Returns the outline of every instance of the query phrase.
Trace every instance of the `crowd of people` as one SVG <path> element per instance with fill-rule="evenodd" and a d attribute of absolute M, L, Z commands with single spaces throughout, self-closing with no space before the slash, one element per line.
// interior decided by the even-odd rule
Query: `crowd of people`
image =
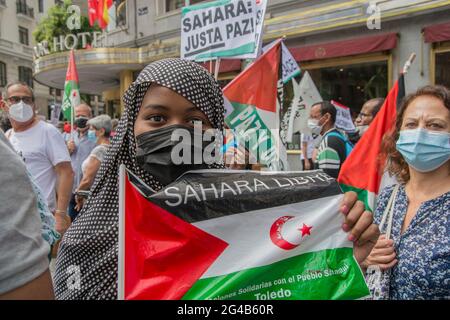
<path fill-rule="evenodd" d="M 203 68 L 195 63 L 179 59 L 163 59 L 146 66 L 124 94 L 125 110 L 115 131 L 113 121 L 107 114 L 93 117 L 91 108 L 86 104 L 77 105 L 74 111 L 76 131 L 65 132 L 37 117 L 33 90 L 24 83 L 16 82 L 6 86 L 4 101 L 0 105 L 9 122 L 2 118 L 4 132 L 0 130 L 0 243 L 0 299 L 40 298 L 45 299 L 117 299 L 118 177 L 119 164 L 123 164 L 154 190 L 160 190 L 172 182 L 183 169 L 167 160 L 173 146 L 168 142 L 175 129 L 193 127 L 194 123 L 201 123 L 204 129 L 212 128 L 222 130 L 224 126 L 224 103 L 222 91 L 216 80 Z M 385 272 L 381 290 L 383 299 L 450 299 L 450 219 L 450 90 L 441 86 L 426 86 L 405 97 L 399 111 L 394 134 L 385 137 L 382 147 L 388 158 L 387 167 L 398 183 L 383 190 L 380 194 L 374 214 L 367 211 L 354 192 L 345 193 L 340 209 L 344 216 L 343 230 L 354 243 L 354 255 L 364 271 L 375 265 Z M 336 179 L 342 165 L 352 151 L 354 145 L 371 124 L 385 99 L 381 98 L 366 101 L 356 121 L 357 132 L 351 136 L 336 129 L 336 108 L 328 101 L 323 101 L 312 106 L 308 125 L 311 134 L 302 134 L 302 162 L 304 170 L 320 169 Z M 71 273 L 66 271 L 73 265 L 80 267 L 81 287 L 74 290 L 69 286 Z M 388 210 L 392 215 L 392 236 L 387 240 L 382 219 Z M 229 169 L 261 169 L 258 165 L 231 165 Z M 224 168 L 223 164 L 202 164 L 188 168 Z M 49 271 L 49 265 L 55 261 L 55 270 Z M 250 155 L 244 151 L 241 156 L 248 160 Z"/>

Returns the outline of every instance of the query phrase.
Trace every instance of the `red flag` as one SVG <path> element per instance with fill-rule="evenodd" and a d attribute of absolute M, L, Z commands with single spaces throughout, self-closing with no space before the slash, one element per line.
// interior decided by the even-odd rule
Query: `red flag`
<path fill-rule="evenodd" d="M 97 18 L 99 22 L 99 25 L 101 29 L 105 29 L 109 22 L 109 14 L 108 10 L 112 5 L 112 0 L 98 0 Z"/>
<path fill-rule="evenodd" d="M 124 240 L 124 299 L 131 299 L 166 300 L 181 299 L 192 286 L 227 247 L 227 243 L 199 229 L 146 199 L 136 188 L 125 174 L 125 185 Z"/>
<path fill-rule="evenodd" d="M 339 174 L 338 181 L 341 185 L 344 191 L 354 191 L 358 193 L 358 198 L 365 203 L 367 209 L 374 211 L 375 196 L 378 194 L 382 175 L 379 156 L 381 152 L 381 144 L 383 136 L 392 129 L 395 124 L 398 104 L 404 95 L 404 76 L 402 73 L 398 80 L 390 91 L 383 105 L 369 128 L 358 142 L 353 150 L 342 166 Z"/>
<path fill-rule="evenodd" d="M 228 84 L 223 90 L 224 94 L 230 102 L 232 102 L 256 106 L 256 108 L 272 112 L 276 112 L 277 87 L 279 76 L 279 72 L 281 49 L 281 39 L 276 44 L 262 55 L 251 65 Z"/>
<path fill-rule="evenodd" d="M 97 13 L 98 7 L 98 0 L 88 0 L 88 12 L 89 22 L 90 26 L 93 26 L 95 22 L 98 18 L 98 11 Z"/>

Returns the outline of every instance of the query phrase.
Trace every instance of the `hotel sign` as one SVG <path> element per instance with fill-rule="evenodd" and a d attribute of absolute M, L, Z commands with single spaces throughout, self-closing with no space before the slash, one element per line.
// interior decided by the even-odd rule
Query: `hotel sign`
<path fill-rule="evenodd" d="M 72 34 L 62 35 L 53 38 L 53 50 L 50 50 L 50 47 L 48 41 L 43 41 L 39 43 L 33 48 L 35 57 L 37 58 L 53 53 L 59 52 L 66 51 L 79 48 L 80 43 L 82 49 L 105 47 L 106 43 L 106 33 L 100 32 L 83 32 L 76 34 Z"/>

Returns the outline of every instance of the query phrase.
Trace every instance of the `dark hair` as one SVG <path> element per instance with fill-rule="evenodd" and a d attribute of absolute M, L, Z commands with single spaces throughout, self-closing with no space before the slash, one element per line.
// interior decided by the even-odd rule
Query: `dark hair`
<path fill-rule="evenodd" d="M 32 100 L 35 101 L 35 97 L 33 89 L 26 83 L 22 81 L 15 81 L 8 83 L 6 87 L 5 88 L 6 98 L 8 98 L 8 90 L 11 86 L 18 85 L 19 85 L 27 87 L 31 94 Z"/>
<path fill-rule="evenodd" d="M 316 105 L 320 105 L 321 116 L 323 116 L 328 113 L 330 114 L 331 118 L 332 124 L 334 124 L 336 120 L 336 113 L 337 113 L 336 109 L 333 104 L 332 105 L 330 101 L 323 101 L 321 102 L 316 104 Z"/>
<path fill-rule="evenodd" d="M 0 110 L 0 129 L 4 131 L 5 132 L 12 128 L 11 123 L 8 116 L 6 112 L 1 112 Z"/>
<path fill-rule="evenodd" d="M 450 113 L 450 90 L 443 86 L 439 85 L 429 85 L 420 88 L 415 92 L 406 96 L 402 101 L 397 116 L 395 126 L 391 131 L 385 134 L 382 143 L 382 150 L 381 159 L 387 159 L 387 167 L 390 174 L 395 175 L 399 182 L 404 183 L 408 182 L 410 178 L 409 167 L 401 154 L 396 148 L 396 141 L 398 140 L 403 120 L 404 114 L 408 106 L 417 98 L 423 96 L 428 96 L 435 97 L 441 101 Z M 381 161 L 380 164 L 383 165 L 385 161 Z"/>
<path fill-rule="evenodd" d="M 375 117 L 381 108 L 385 100 L 384 98 L 373 98 L 366 102 L 373 102 L 374 104 L 372 111 L 372 115 L 374 119 Z"/>

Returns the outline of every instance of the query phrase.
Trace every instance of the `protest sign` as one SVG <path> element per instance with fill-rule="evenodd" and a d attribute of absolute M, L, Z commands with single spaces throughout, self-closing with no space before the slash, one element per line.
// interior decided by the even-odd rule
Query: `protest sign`
<path fill-rule="evenodd" d="M 349 132 L 354 132 L 356 129 L 351 116 L 350 109 L 346 106 L 339 103 L 331 99 L 331 103 L 335 106 L 337 112 L 336 113 L 336 119 L 335 126 L 339 129 Z"/>
<path fill-rule="evenodd" d="M 263 32 L 264 20 L 267 4 L 267 0 L 256 0 L 256 23 L 255 42 L 256 44 L 255 49 L 252 53 L 236 56 L 232 58 L 247 59 L 255 59 L 261 54 L 263 39 Z"/>
<path fill-rule="evenodd" d="M 185 59 L 200 61 L 210 60 L 212 58 L 232 57 L 255 52 L 255 43 L 256 21 L 256 6 L 255 1 L 249 0 L 219 0 L 181 8 L 182 9 L 181 32 L 181 57 Z"/>
<path fill-rule="evenodd" d="M 237 299 L 243 300 L 308 299 L 357 299 L 368 295 L 368 289 L 358 264 L 353 255 L 352 244 L 341 227 L 344 217 L 339 211 L 342 194 L 336 181 L 321 171 L 273 173 L 261 173 L 255 171 L 201 170 L 188 172 L 159 192 L 154 192 L 135 176 L 121 167 L 121 178 L 119 262 L 119 299 L 175 299 L 214 300 Z"/>

